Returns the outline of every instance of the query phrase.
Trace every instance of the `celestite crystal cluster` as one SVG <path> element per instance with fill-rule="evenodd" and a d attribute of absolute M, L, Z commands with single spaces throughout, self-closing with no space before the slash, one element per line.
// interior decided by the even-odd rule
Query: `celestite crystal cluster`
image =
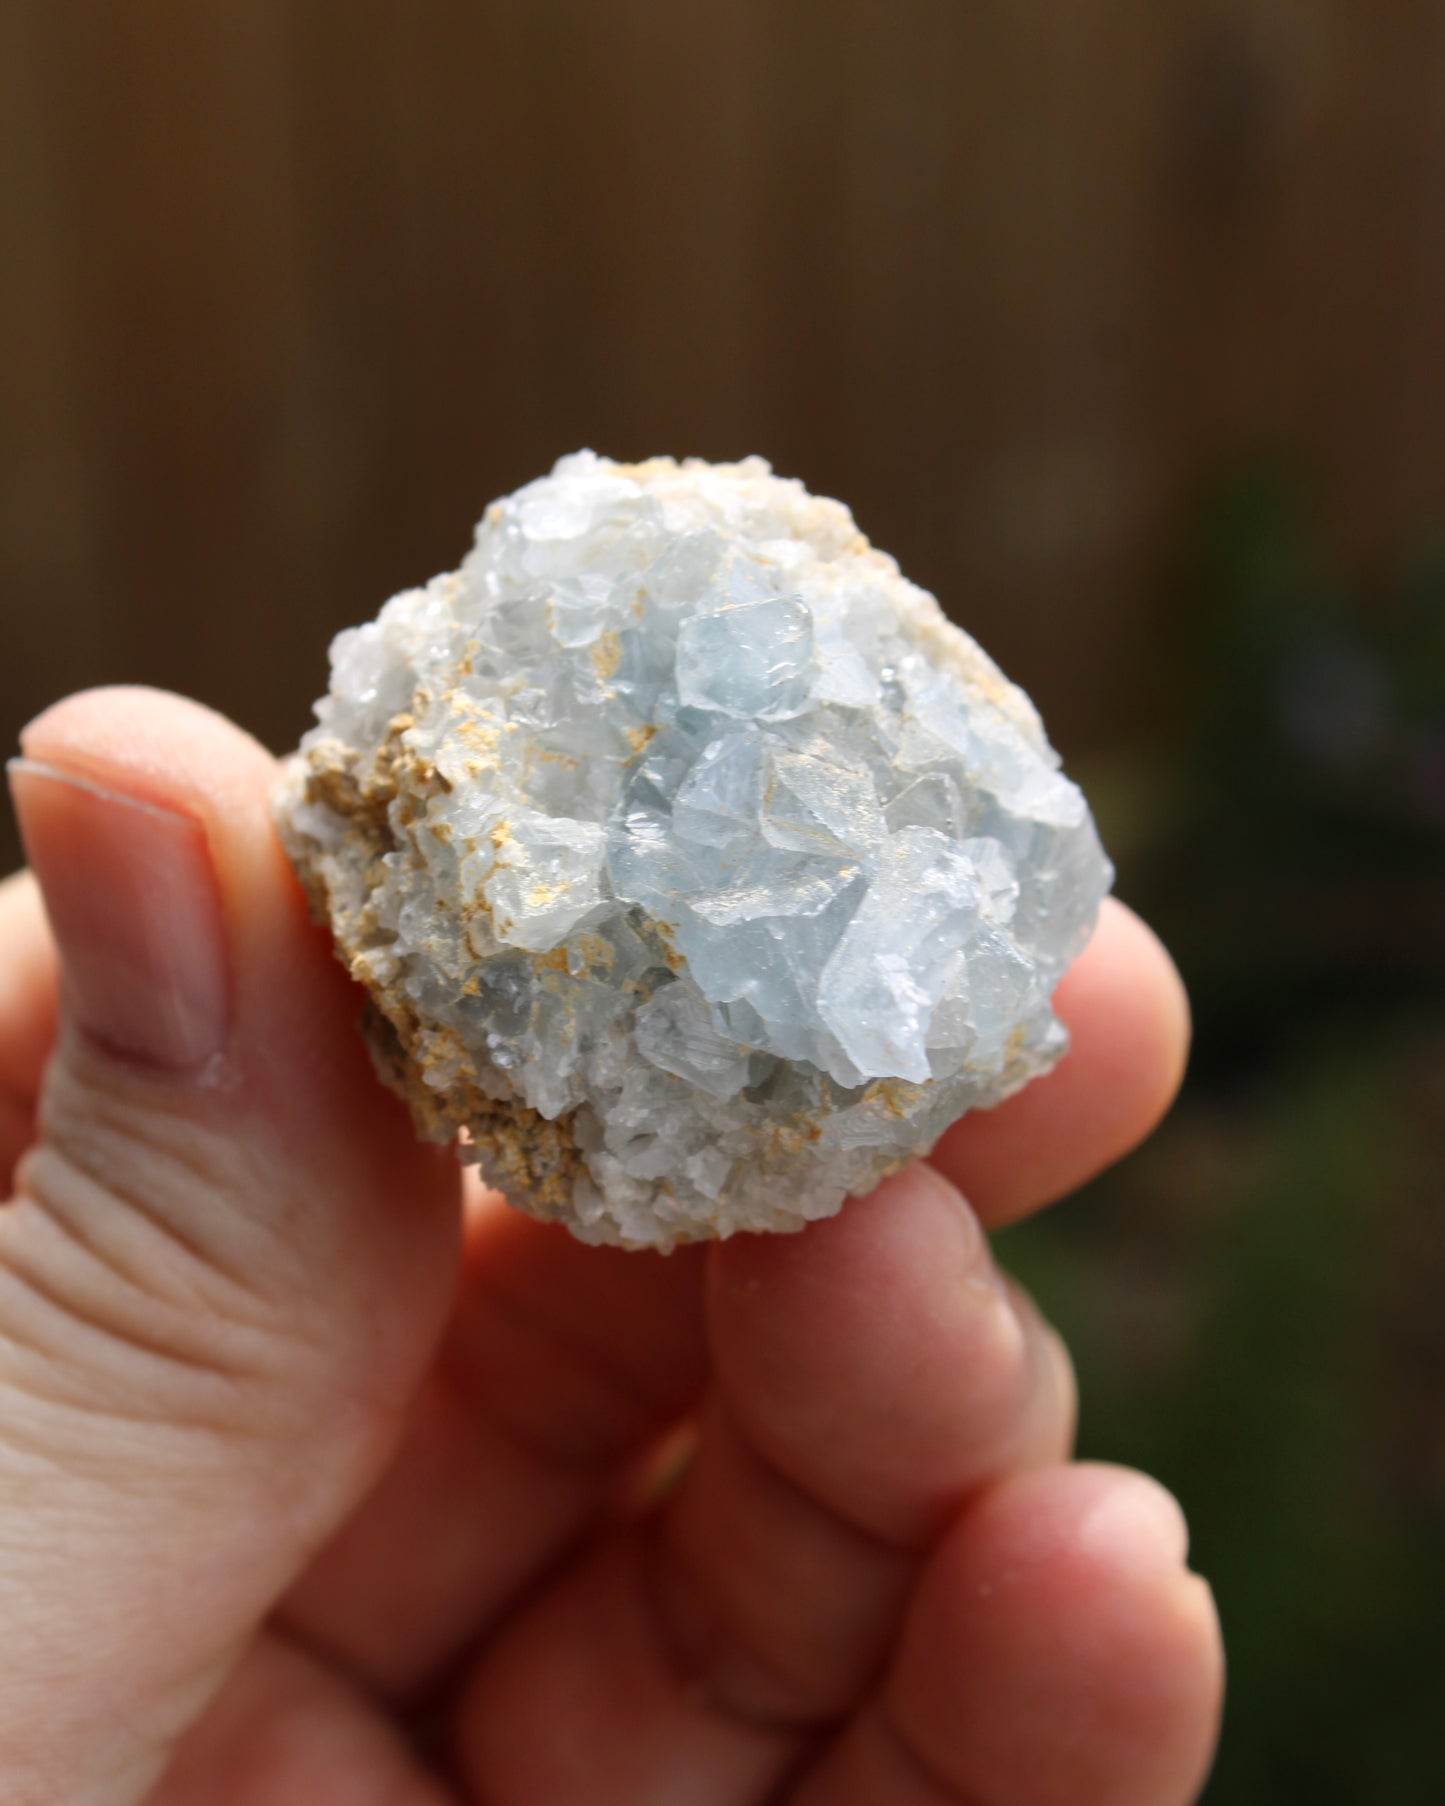
<path fill-rule="evenodd" d="M 275 814 L 286 845 L 345 962 L 369 992 L 372 1051 L 428 1138 L 453 1139 L 515 1203 L 592 1241 L 658 1247 L 745 1230 L 791 1229 L 826 1214 L 932 1143 L 962 1111 L 996 1102 L 1052 1063 L 1066 1042 L 1049 1002 L 1058 979 L 1085 942 L 1112 876 L 1081 793 L 1061 773 L 1028 698 L 857 530 L 847 508 L 773 475 L 764 461 L 616 464 L 584 451 L 487 511 L 462 569 L 390 600 L 376 622 L 339 636 L 330 691 L 278 791 Z"/>

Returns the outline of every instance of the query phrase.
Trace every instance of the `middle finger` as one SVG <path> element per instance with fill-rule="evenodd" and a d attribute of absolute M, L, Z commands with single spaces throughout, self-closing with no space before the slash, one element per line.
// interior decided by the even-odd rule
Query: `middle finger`
<path fill-rule="evenodd" d="M 798 1239 L 744 1240 L 719 1251 L 712 1273 L 709 1314 L 717 1373 L 696 1461 L 663 1519 L 655 1574 L 659 1601 L 681 1661 L 708 1692 L 745 1717 L 808 1723 L 835 1717 L 851 1706 L 884 1656 L 920 1558 L 972 1494 L 1002 1476 L 1065 1458 L 1072 1442 L 1075 1406 L 1072 1370 L 1062 1345 L 1027 1298 L 998 1272 L 978 1222 L 953 1188 L 919 1164 Z"/>
<path fill-rule="evenodd" d="M 283 1620 L 373 1687 L 396 1699 L 418 1694 L 609 1510 L 643 1453 L 697 1400 L 706 1367 L 701 1298 L 703 1249 L 686 1247 L 667 1257 L 584 1246 L 559 1227 L 539 1224 L 472 1186 L 463 1274 L 449 1332 L 400 1451 L 376 1490 L 309 1571 L 286 1604 Z"/>
<path fill-rule="evenodd" d="M 803 1752 L 862 1697 L 885 1660 L 926 1552 L 977 1491 L 1002 1475 L 1061 1458 L 1072 1436 L 1072 1386 L 1060 1345 L 1023 1300 L 995 1276 L 978 1223 L 942 1178 L 917 1165 L 795 1237 L 741 1237 L 711 1253 L 708 1318 L 716 1373 L 695 1462 L 674 1497 L 639 1531 L 602 1539 L 516 1613 L 484 1652 L 461 1698 L 457 1729 L 464 1770 L 477 1796 L 500 1806 L 546 1798 L 551 1806 L 621 1806 L 686 1797 L 708 1806 L 741 1806 L 770 1796 Z"/>

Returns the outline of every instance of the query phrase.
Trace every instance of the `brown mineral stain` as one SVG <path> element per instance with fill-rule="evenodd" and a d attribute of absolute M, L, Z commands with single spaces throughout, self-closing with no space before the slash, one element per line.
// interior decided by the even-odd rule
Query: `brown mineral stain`
<path fill-rule="evenodd" d="M 485 1158 L 491 1178 L 503 1192 L 524 1198 L 535 1214 L 555 1217 L 571 1209 L 576 1181 L 586 1169 L 574 1139 L 570 1112 L 551 1120 L 519 1102 L 501 1101 L 481 1096 L 469 1116 L 467 1126 L 471 1142 Z"/>
<path fill-rule="evenodd" d="M 469 1060 L 452 1031 L 424 1028 L 410 1006 L 391 992 L 369 1002 L 363 1025 L 380 1075 L 409 1104 L 419 1132 L 430 1140 L 449 1141 L 462 1128 L 487 1161 L 491 1176 L 503 1191 L 525 1200 L 535 1213 L 553 1217 L 570 1206 L 576 1181 L 584 1169 L 572 1132 L 570 1112 L 551 1121 L 518 1100 L 493 1098 L 467 1076 Z M 449 1078 L 444 1090 L 425 1083 L 427 1072 L 445 1068 Z"/>
<path fill-rule="evenodd" d="M 453 712 L 452 734 L 466 749 L 469 774 L 475 776 L 498 767 L 497 749 L 500 736 L 498 724 L 469 696 L 452 691 L 446 699 Z"/>
<path fill-rule="evenodd" d="M 342 856 L 347 867 L 362 872 L 365 901 L 352 907 L 331 894 L 320 860 L 302 865 L 303 880 L 315 919 L 330 926 L 337 955 L 369 993 L 362 1024 L 379 1075 L 410 1107 L 419 1135 L 443 1143 L 465 1130 L 487 1161 L 492 1177 L 541 1216 L 556 1216 L 569 1207 L 583 1165 L 566 1116 L 552 1122 L 518 1101 L 493 1098 L 478 1081 L 472 1056 L 453 1029 L 421 1021 L 408 997 L 378 975 L 378 948 L 391 937 L 378 923 L 372 899 L 385 877 L 384 859 L 402 844 L 397 832 L 416 820 L 430 797 L 447 786 L 429 762 L 405 743 L 425 700 L 419 697 L 412 710 L 395 716 L 374 755 L 361 762 L 339 743 L 322 742 L 307 750 L 304 784 L 307 800 L 331 811 L 350 847 Z M 483 715 L 472 699 L 454 693 L 452 700 L 470 746 L 482 760 L 494 756 L 499 727 Z M 475 894 L 460 906 L 464 919 L 489 914 L 485 899 Z M 491 829 L 491 842 L 499 851 L 512 840 L 509 824 L 500 822 Z M 461 995 L 480 995 L 479 978 L 473 971 L 458 984 Z M 565 950 L 557 949 L 537 964 L 565 971 Z M 561 893 L 566 886 L 536 887 Z"/>
<path fill-rule="evenodd" d="M 551 882 L 538 882 L 528 890 L 526 898 L 527 905 L 530 909 L 539 910 L 551 907 L 566 896 L 568 887 L 565 881 L 556 880 Z"/>
<path fill-rule="evenodd" d="M 658 921 L 650 924 L 652 928 L 664 960 L 672 971 L 676 973 L 683 969 L 686 962 L 674 945 L 673 938 L 675 931 L 670 924 Z"/>
<path fill-rule="evenodd" d="M 615 950 L 610 942 L 595 934 L 584 933 L 575 937 L 570 944 L 570 951 L 575 954 L 580 966 L 577 976 L 588 976 L 594 973 L 604 976 L 612 970 L 616 957 Z M 565 947 L 555 950 L 567 956 L 569 949 Z M 572 970 L 571 959 L 565 961 L 568 971 Z"/>
<path fill-rule="evenodd" d="M 896 1078 L 880 1078 L 870 1082 L 863 1091 L 862 1102 L 880 1107 L 885 1115 L 900 1119 L 906 1117 L 931 1080 L 921 1084 Z"/>
<path fill-rule="evenodd" d="M 793 1123 L 775 1122 L 764 1125 L 765 1145 L 760 1156 L 768 1163 L 788 1164 L 795 1160 L 820 1138 L 821 1126 L 809 1117 Z"/>
<path fill-rule="evenodd" d="M 622 649 L 620 638 L 614 630 L 602 634 L 590 649 L 590 658 L 599 681 L 605 683 L 615 674 L 621 663 Z"/>

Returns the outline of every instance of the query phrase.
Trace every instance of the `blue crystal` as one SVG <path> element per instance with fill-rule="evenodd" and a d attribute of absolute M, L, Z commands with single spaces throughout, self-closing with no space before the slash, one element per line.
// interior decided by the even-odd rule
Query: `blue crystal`
<path fill-rule="evenodd" d="M 393 599 L 375 622 L 336 640 L 331 691 L 278 793 L 276 815 L 289 852 L 389 1031 L 383 1064 L 428 1135 L 462 1138 L 514 1200 L 595 1240 L 655 1246 L 743 1229 L 798 1227 L 929 1144 L 963 1110 L 997 1101 L 1055 1060 L 1066 1043 L 1049 1005 L 1055 983 L 1086 940 L 1111 877 L 1082 795 L 1061 772 L 1031 706 L 972 642 L 859 535 L 846 510 L 773 476 L 764 463 L 615 465 L 584 452 L 488 511 L 461 571 Z"/>

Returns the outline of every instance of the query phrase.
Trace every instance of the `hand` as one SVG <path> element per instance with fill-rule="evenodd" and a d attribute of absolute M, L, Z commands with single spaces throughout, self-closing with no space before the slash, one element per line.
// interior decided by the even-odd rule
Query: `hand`
<path fill-rule="evenodd" d="M 1074 1049 L 1055 1072 L 997 1111 L 964 1120 L 935 1155 L 798 1237 L 744 1238 L 663 1258 L 587 1249 L 463 1186 L 452 1155 L 417 1145 L 404 1112 L 375 1082 L 355 1028 L 357 997 L 314 928 L 267 821 L 271 758 L 234 728 L 195 706 L 151 692 L 111 690 L 70 699 L 31 726 L 12 783 L 33 872 L 0 888 L 0 1177 L 15 1173 L 0 1219 L 0 1781 L 5 1806 L 748 1806 L 1175 1805 L 1195 1797 L 1216 1733 L 1221 1657 L 1208 1588 L 1187 1572 L 1179 1508 L 1143 1476 L 1068 1462 L 1074 1410 L 1068 1357 L 1028 1302 L 995 1273 L 982 1229 L 1056 1199 L 1145 1135 L 1176 1088 L 1188 1030 L 1178 978 L 1149 931 L 1115 904 L 1059 994 Z"/>

